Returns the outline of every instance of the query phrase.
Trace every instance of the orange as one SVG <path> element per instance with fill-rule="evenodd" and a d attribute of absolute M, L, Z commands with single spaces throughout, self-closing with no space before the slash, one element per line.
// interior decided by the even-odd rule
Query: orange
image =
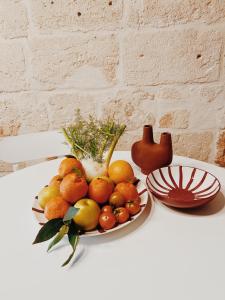
<path fill-rule="evenodd" d="M 61 196 L 56 196 L 58 197 L 53 198 L 47 202 L 45 206 L 44 213 L 45 217 L 49 220 L 57 218 L 63 218 L 70 206 L 69 203 L 64 200 Z"/>
<path fill-rule="evenodd" d="M 117 160 L 110 164 L 110 165 L 108 169 L 108 174 L 109 176 L 116 184 L 122 182 L 134 182 L 135 178 L 133 170 L 131 166 L 127 161 L 121 160 Z"/>
<path fill-rule="evenodd" d="M 104 176 L 102 177 L 97 177 L 93 179 L 89 185 L 88 193 L 90 198 L 94 200 L 99 203 L 105 203 L 109 198 L 113 191 L 113 185 L 111 181 L 107 178 Z"/>
<path fill-rule="evenodd" d="M 53 177 L 49 183 L 49 186 L 54 186 L 59 188 L 61 183 L 62 179 L 59 175 L 57 175 Z"/>
<path fill-rule="evenodd" d="M 83 167 L 80 161 L 74 158 L 65 158 L 60 164 L 58 171 L 59 176 L 62 178 L 66 176 L 68 174 L 72 172 L 77 172 L 78 175 L 85 175 L 85 172 Z"/>
<path fill-rule="evenodd" d="M 86 196 L 88 190 L 88 186 L 85 178 L 81 176 L 79 176 L 75 173 L 70 173 L 64 177 L 60 185 L 60 192 L 63 198 L 67 201 L 73 204 L 77 201 L 85 196 Z"/>
<path fill-rule="evenodd" d="M 136 188 L 132 183 L 126 182 L 121 182 L 116 185 L 115 190 L 116 191 L 123 195 L 123 196 L 125 199 L 125 201 L 135 200 L 139 200 L 140 199 Z"/>

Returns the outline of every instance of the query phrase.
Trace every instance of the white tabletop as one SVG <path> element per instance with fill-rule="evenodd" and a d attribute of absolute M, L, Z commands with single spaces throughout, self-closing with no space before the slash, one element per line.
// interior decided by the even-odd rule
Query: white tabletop
<path fill-rule="evenodd" d="M 209 164 L 181 157 L 174 157 L 173 163 L 200 167 L 209 171 L 219 178 L 222 185 L 222 192 L 207 206 L 188 213 L 180 212 L 168 208 L 157 202 L 150 211 L 149 206 L 137 221 L 123 229 L 107 235 L 89 238 L 82 238 L 78 247 L 74 264 L 68 268 L 64 269 L 59 266 L 70 253 L 71 249 L 66 242 L 50 253 L 46 253 L 47 244 L 31 245 L 39 227 L 33 216 L 31 209 L 33 199 L 42 186 L 46 184 L 57 171 L 59 160 L 51 161 L 36 165 L 4 177 L 0 179 L 1 202 L 0 235 L 1 240 L 0 261 L 0 300 L 26 299 L 34 300 L 49 299 L 112 300 L 118 299 L 187 300 L 225 300 L 225 198 L 225 169 L 220 168 Z M 130 160 L 129 152 L 117 152 L 113 157 Z"/>

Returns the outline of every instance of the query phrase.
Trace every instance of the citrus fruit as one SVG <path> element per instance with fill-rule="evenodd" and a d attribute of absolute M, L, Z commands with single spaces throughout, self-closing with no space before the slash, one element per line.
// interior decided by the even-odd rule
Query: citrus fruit
<path fill-rule="evenodd" d="M 49 186 L 57 186 L 55 187 L 59 188 L 61 183 L 62 179 L 59 175 L 57 175 L 53 177 L 49 183 Z"/>
<path fill-rule="evenodd" d="M 44 209 L 46 204 L 50 199 L 55 197 L 61 194 L 58 187 L 54 186 L 48 186 L 46 187 L 45 187 L 39 192 L 38 197 L 38 202 L 40 206 L 40 207 Z"/>
<path fill-rule="evenodd" d="M 123 195 L 125 201 L 134 200 L 138 200 L 140 199 L 136 188 L 132 183 L 126 182 L 121 182 L 116 185 L 115 190 L 116 191 Z"/>
<path fill-rule="evenodd" d="M 99 178 L 106 180 L 111 186 L 113 191 L 114 187 L 114 183 L 108 176 L 104 175 L 96 177 Z"/>
<path fill-rule="evenodd" d="M 78 200 L 82 198 L 86 195 L 88 190 L 88 186 L 85 178 L 81 176 L 79 176 L 75 173 L 70 173 L 64 177 L 60 185 L 60 192 L 63 198 L 67 201 L 73 204 Z"/>
<path fill-rule="evenodd" d="M 101 211 L 99 206 L 98 205 L 95 201 L 91 199 L 85 198 L 86 199 L 81 199 L 75 203 L 74 207 L 79 208 L 79 210 L 73 219 L 76 224 L 77 224 L 86 231 L 92 230 L 96 228 L 100 214 Z"/>
<path fill-rule="evenodd" d="M 74 158 L 65 158 L 60 164 L 58 171 L 59 176 L 62 178 L 66 176 L 68 174 L 72 172 L 74 172 L 78 174 L 79 175 L 85 175 L 85 172 L 83 167 L 80 161 Z"/>
<path fill-rule="evenodd" d="M 44 213 L 45 217 L 49 220 L 57 218 L 63 218 L 70 206 L 69 203 L 64 200 L 61 196 L 57 196 L 57 197 L 51 199 L 47 202 L 45 206 Z"/>
<path fill-rule="evenodd" d="M 89 185 L 88 193 L 89 197 L 99 203 L 105 203 L 109 198 L 113 191 L 113 185 L 111 181 L 104 176 L 100 177 L 97 177 L 93 179 Z"/>
<path fill-rule="evenodd" d="M 131 166 L 127 161 L 121 160 L 117 160 L 110 164 L 110 165 L 108 169 L 108 173 L 109 177 L 113 180 L 114 183 L 127 182 L 134 182 L 135 178 L 133 170 Z"/>

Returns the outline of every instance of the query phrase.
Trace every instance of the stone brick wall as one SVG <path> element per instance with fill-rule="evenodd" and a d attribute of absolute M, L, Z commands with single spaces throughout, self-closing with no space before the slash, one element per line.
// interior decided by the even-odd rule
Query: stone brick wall
<path fill-rule="evenodd" d="M 0 137 L 56 129 L 73 121 L 75 108 L 80 107 L 84 115 L 94 113 L 101 118 L 114 111 L 116 117 L 127 123 L 127 131 L 119 145 L 119 149 L 129 149 L 132 142 L 140 137 L 143 125 L 149 123 L 154 124 L 156 139 L 163 130 L 173 132 L 173 141 L 176 154 L 216 163 L 225 167 L 225 61 L 224 57 L 225 25 L 225 1 L 217 0 L 85 0 L 0 0 Z M 10 165 L 0 162 L 0 172 L 12 171 Z"/>

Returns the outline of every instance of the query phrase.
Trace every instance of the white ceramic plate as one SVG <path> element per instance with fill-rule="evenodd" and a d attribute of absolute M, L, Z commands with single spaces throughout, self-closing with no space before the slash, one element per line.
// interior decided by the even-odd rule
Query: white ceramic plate
<path fill-rule="evenodd" d="M 87 232 L 85 232 L 85 233 L 81 235 L 85 237 L 92 236 L 96 236 L 101 235 L 115 231 L 120 229 L 128 225 L 139 217 L 142 213 L 143 212 L 148 200 L 148 193 L 146 187 L 142 181 L 139 181 L 137 185 L 137 189 L 141 199 L 141 209 L 139 213 L 134 216 L 130 217 L 130 218 L 126 223 L 117 225 L 117 226 L 109 230 L 106 230 L 98 229 Z M 45 218 L 43 209 L 39 206 L 37 197 L 36 197 L 33 203 L 32 210 L 34 214 L 35 217 L 40 225 L 46 224 L 47 220 L 46 218 Z"/>

